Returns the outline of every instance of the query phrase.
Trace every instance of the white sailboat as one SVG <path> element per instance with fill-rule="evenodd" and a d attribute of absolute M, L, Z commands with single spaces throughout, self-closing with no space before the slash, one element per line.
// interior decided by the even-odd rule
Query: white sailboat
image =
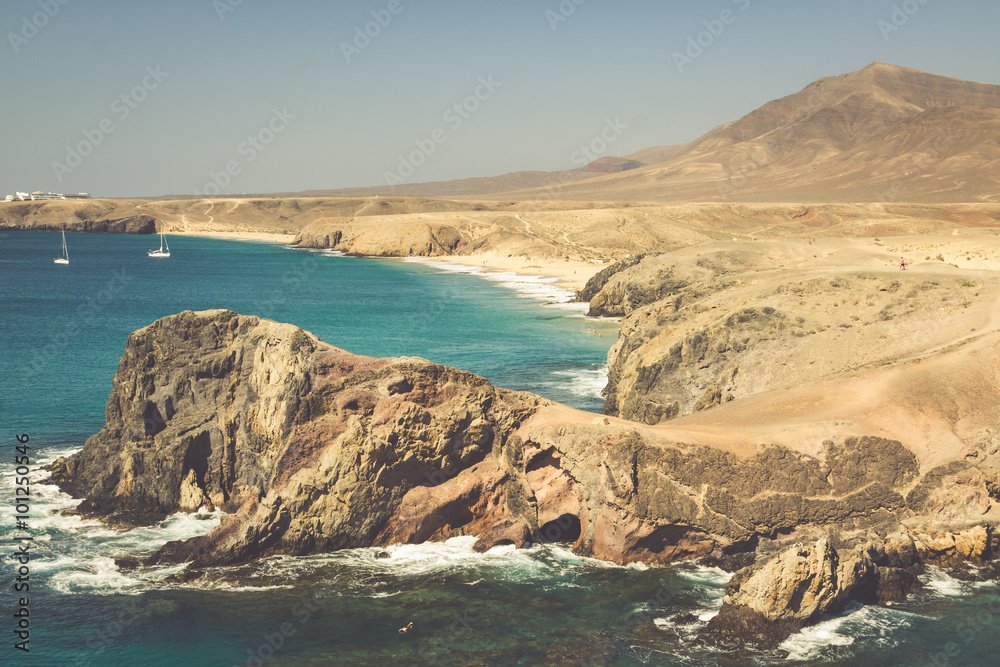
<path fill-rule="evenodd" d="M 160 248 L 157 250 L 148 250 L 146 254 L 150 257 L 170 257 L 169 245 L 166 243 L 164 234 L 160 233 L 161 241 Z"/>
<path fill-rule="evenodd" d="M 54 259 L 54 263 L 59 264 L 69 264 L 68 251 L 65 235 L 65 231 L 63 228 L 62 233 L 62 257 Z"/>

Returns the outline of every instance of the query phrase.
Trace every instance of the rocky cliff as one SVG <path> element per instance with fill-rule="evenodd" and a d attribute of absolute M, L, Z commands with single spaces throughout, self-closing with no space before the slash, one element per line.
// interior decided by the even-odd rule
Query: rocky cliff
<path fill-rule="evenodd" d="M 468 245 L 471 234 L 454 223 L 440 222 L 397 222 L 390 224 L 372 225 L 369 220 L 359 221 L 345 219 L 340 221 L 324 220 L 309 225 L 296 236 L 294 243 L 303 248 L 330 249 L 354 255 L 387 257 L 440 256 L 453 254 L 458 248 Z"/>
<path fill-rule="evenodd" d="M 964 577 L 996 580 L 1000 572 L 1000 538 L 993 524 L 971 526 L 964 529 L 923 530 L 898 527 L 892 532 L 871 531 L 836 547 L 828 537 L 795 545 L 736 572 L 728 584 L 721 611 L 699 630 L 699 643 L 730 650 L 752 649 L 769 651 L 775 649 L 792 633 L 830 613 L 840 613 L 850 601 L 868 604 L 891 604 L 902 601 L 919 586 L 918 576 L 926 565 L 973 566 L 976 574 L 965 573 Z"/>
<path fill-rule="evenodd" d="M 167 547 L 150 561 L 189 562 L 189 577 L 205 567 L 242 563 L 271 554 L 305 555 L 345 548 L 443 539 L 458 535 L 477 535 L 479 550 L 506 543 L 566 542 L 580 553 L 611 561 L 661 563 L 706 555 L 727 562 L 763 562 L 784 539 L 805 539 L 830 531 L 857 540 L 876 530 L 933 531 L 919 526 L 948 519 L 952 525 L 984 532 L 978 548 L 966 549 L 947 537 L 923 539 L 920 557 L 945 562 L 989 558 L 1000 467 L 1000 442 L 987 435 L 961 459 L 927 467 L 905 443 L 874 436 L 839 436 L 794 447 L 778 444 L 738 451 L 680 439 L 648 427 L 578 412 L 526 393 L 497 388 L 473 374 L 414 358 L 376 359 L 351 354 L 293 326 L 224 311 L 185 312 L 159 320 L 129 336 L 106 408 L 106 426 L 77 453 L 50 466 L 53 481 L 82 500 L 78 510 L 122 526 L 149 524 L 172 512 L 216 505 L 230 514 L 210 535 Z M 835 552 L 825 543 L 752 575 L 745 572 L 727 602 L 737 616 L 805 622 L 866 590 L 877 601 L 878 548 L 869 544 L 864 556 Z M 768 602 L 767 581 L 786 578 L 802 571 L 811 602 L 792 592 Z"/>
<path fill-rule="evenodd" d="M 976 335 L 993 335 L 997 330 L 990 311 L 1000 298 L 1000 284 L 993 272 L 962 270 L 930 254 L 930 243 L 920 255 L 907 247 L 910 270 L 899 271 L 899 257 L 877 242 L 850 244 L 839 241 L 802 242 L 720 243 L 642 257 L 610 267 L 610 275 L 597 275 L 580 295 L 590 303 L 590 314 L 622 317 L 621 336 L 610 352 L 605 413 L 654 425 L 730 402 L 774 391 L 784 391 L 826 379 L 888 368 L 902 361 L 928 357 Z"/>

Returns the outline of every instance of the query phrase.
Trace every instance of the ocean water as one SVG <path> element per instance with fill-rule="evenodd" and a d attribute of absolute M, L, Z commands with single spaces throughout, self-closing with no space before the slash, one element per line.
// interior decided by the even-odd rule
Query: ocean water
<path fill-rule="evenodd" d="M 692 563 L 663 567 L 622 567 L 577 556 L 558 544 L 474 553 L 471 538 L 389 548 L 390 558 L 376 559 L 372 548 L 304 558 L 272 558 L 235 570 L 219 570 L 192 586 L 161 583 L 176 567 L 120 571 L 113 558 L 151 552 L 167 541 L 205 533 L 219 523 L 219 514 L 175 515 L 156 526 L 119 533 L 92 521 L 60 514 L 75 501 L 42 481 L 38 466 L 73 451 L 101 427 L 112 376 L 129 331 L 183 309 L 226 308 L 297 324 L 335 345 L 359 353 L 381 356 L 414 355 L 478 372 L 500 386 L 529 390 L 579 408 L 600 411 L 605 355 L 615 336 L 613 323 L 592 321 L 549 282 L 420 261 L 363 260 L 266 244 L 172 236 L 173 257 L 159 261 L 144 256 L 151 237 L 68 234 L 71 265 L 56 266 L 60 237 L 50 233 L 9 233 L 0 237 L 0 374 L 0 496 L 6 499 L 0 511 L 0 664 L 57 665 L 578 665 L 995 665 L 1000 654 L 1000 591 L 995 585 L 966 583 L 935 569 L 924 575 L 923 588 L 911 601 L 889 608 L 853 607 L 789 639 L 774 656 L 724 656 L 691 642 L 698 627 L 719 610 L 728 574 Z M 24 529 L 17 527 L 17 434 L 30 433 L 30 493 Z M 30 653 L 15 649 L 26 614 Z M 30 556 L 26 573 L 14 557 L 26 542 Z"/>

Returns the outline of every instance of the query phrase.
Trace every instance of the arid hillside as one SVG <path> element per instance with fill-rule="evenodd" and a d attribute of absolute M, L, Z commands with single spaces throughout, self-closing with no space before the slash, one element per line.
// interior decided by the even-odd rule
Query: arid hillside
<path fill-rule="evenodd" d="M 568 198 L 627 198 L 662 201 L 854 201 L 897 202 L 997 201 L 1000 178 L 1000 87 L 964 81 L 875 62 L 862 70 L 816 81 L 795 94 L 770 102 L 740 119 L 704 135 L 664 161 L 627 172 L 563 185 L 559 195 Z M 656 155 L 652 150 L 626 157 L 647 161 Z M 523 190 L 505 196 L 529 197 L 531 193 Z"/>
<path fill-rule="evenodd" d="M 1000 196 L 1000 86 L 965 81 L 877 62 L 858 71 L 817 80 L 800 91 L 768 103 L 737 120 L 715 128 L 686 144 L 646 148 L 613 161 L 615 169 L 592 168 L 559 172 L 518 172 L 498 177 L 308 193 L 332 196 L 387 195 L 548 199 L 675 202 L 684 201 L 825 202 L 996 202 Z"/>
<path fill-rule="evenodd" d="M 280 233 L 304 247 L 334 249 L 353 254 L 379 256 L 477 256 L 539 260 L 609 261 L 645 252 L 665 252 L 707 242 L 743 240 L 897 236 L 952 233 L 1000 226 L 1000 204 L 822 204 L 700 203 L 669 204 L 614 202 L 530 201 L 469 201 L 372 197 L 348 199 L 301 198 L 278 199 L 44 201 L 0 204 L 0 229 L 68 229 L 130 233 Z"/>
<path fill-rule="evenodd" d="M 1000 230 L 957 230 L 945 236 L 711 243 L 646 257 L 610 268 L 587 289 L 592 314 L 622 316 L 621 337 L 610 352 L 606 413 L 667 428 L 676 436 L 711 443 L 739 452 L 744 445 L 821 441 L 833 434 L 865 433 L 907 442 L 923 465 L 939 465 L 968 455 L 977 442 L 995 441 L 999 424 L 1000 367 L 996 350 L 1000 339 Z"/>

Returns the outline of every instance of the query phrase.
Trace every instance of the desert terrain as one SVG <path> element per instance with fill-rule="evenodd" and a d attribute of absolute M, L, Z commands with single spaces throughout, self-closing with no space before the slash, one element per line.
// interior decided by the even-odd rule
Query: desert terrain
<path fill-rule="evenodd" d="M 1000 157 L 1000 88 L 875 63 L 859 71 L 823 79 L 681 146 L 654 147 L 566 172 L 521 172 L 488 179 L 252 197 L 25 202 L 0 204 L 0 228 L 212 235 L 279 242 L 361 256 L 437 258 L 558 279 L 589 304 L 589 315 L 620 319 L 620 336 L 609 351 L 604 415 L 583 412 L 423 360 L 358 358 L 291 326 L 222 311 L 174 314 L 132 334 L 116 376 L 106 426 L 80 453 L 51 467 L 55 480 L 84 501 L 80 510 L 123 525 L 145 525 L 179 509 L 221 505 L 234 515 L 214 533 L 152 556 L 189 564 L 184 580 L 201 577 L 205 567 L 247 562 L 266 556 L 477 535 L 477 548 L 545 540 L 553 528 L 580 553 L 622 563 L 702 557 L 739 573 L 731 580 L 721 613 L 702 630 L 715 646 L 769 646 L 852 600 L 878 604 L 905 600 L 926 565 L 985 566 L 969 577 L 995 577 L 1000 494 Z M 199 395 L 187 390 L 193 373 L 202 383 Z"/>

